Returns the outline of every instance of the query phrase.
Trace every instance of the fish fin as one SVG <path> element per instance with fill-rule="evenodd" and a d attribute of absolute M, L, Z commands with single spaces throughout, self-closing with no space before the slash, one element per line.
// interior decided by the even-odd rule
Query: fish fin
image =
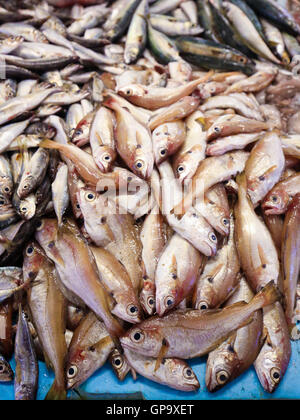
<path fill-rule="evenodd" d="M 65 388 L 57 384 L 56 379 L 46 396 L 45 400 L 49 401 L 54 400 L 52 401 L 66 400 L 67 398 L 67 392 Z"/>
<path fill-rule="evenodd" d="M 97 133 L 96 132 L 96 137 L 99 143 L 99 144 L 103 146 L 104 144 L 101 138 L 101 136 Z"/>
<path fill-rule="evenodd" d="M 134 381 L 138 380 L 137 379 L 137 375 L 136 371 L 132 368 L 131 367 L 130 371 Z"/>
<path fill-rule="evenodd" d="M 258 304 L 258 309 L 266 306 L 271 305 L 278 301 L 282 300 L 282 295 L 278 288 L 273 280 L 272 280 L 256 294 L 249 304 L 254 305 Z"/>
<path fill-rule="evenodd" d="M 91 347 L 93 347 L 93 348 L 101 350 L 102 347 L 108 345 L 112 342 L 112 339 L 109 335 L 103 338 Z"/>
<path fill-rule="evenodd" d="M 48 139 L 44 139 L 40 144 L 39 147 L 53 149 L 62 150 L 63 146 L 62 148 L 63 145 L 54 141 Z"/>
<path fill-rule="evenodd" d="M 43 354 L 46 366 L 48 370 L 51 370 L 52 369 L 52 365 L 50 360 L 46 353 L 45 352 L 44 350 L 43 353 Z"/>
<path fill-rule="evenodd" d="M 163 338 L 161 348 L 158 356 L 156 362 L 154 370 L 155 373 L 159 368 L 161 364 L 163 359 L 164 359 L 167 352 L 169 348 L 169 344 L 165 338 Z"/>

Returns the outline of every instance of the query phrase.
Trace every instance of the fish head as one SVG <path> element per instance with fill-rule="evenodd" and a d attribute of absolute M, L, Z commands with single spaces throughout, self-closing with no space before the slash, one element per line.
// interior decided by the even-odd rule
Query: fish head
<path fill-rule="evenodd" d="M 207 389 L 211 392 L 217 391 L 223 387 L 237 376 L 238 376 L 238 370 L 240 366 L 240 361 L 232 346 L 226 342 L 219 347 L 217 349 L 210 353 L 207 362 L 206 373 L 205 380 Z"/>
<path fill-rule="evenodd" d="M 94 213 L 95 216 L 96 214 L 97 202 L 98 194 L 93 190 L 85 187 L 80 189 L 77 193 L 77 200 L 81 210 L 84 215 L 86 213 L 84 212 Z"/>
<path fill-rule="evenodd" d="M 199 381 L 198 381 L 197 377 L 190 366 L 184 361 L 179 359 L 169 358 L 163 361 L 165 373 L 168 378 L 168 382 L 173 383 L 175 388 L 183 391 L 188 392 L 197 391 L 200 387 Z"/>
<path fill-rule="evenodd" d="M 162 333 L 158 328 L 154 326 L 145 328 L 140 325 L 132 328 L 123 335 L 120 339 L 122 346 L 138 352 L 145 355 L 159 354 L 163 337 Z"/>
<path fill-rule="evenodd" d="M 32 281 L 37 275 L 43 262 L 45 255 L 43 251 L 39 245 L 35 241 L 31 241 L 27 246 L 24 251 L 23 271 L 24 281 L 26 283 Z"/>
<path fill-rule="evenodd" d="M 165 161 L 166 161 L 169 156 L 169 134 L 167 131 L 163 132 L 161 130 L 161 126 L 154 130 L 152 137 L 153 139 L 153 147 L 154 157 L 156 165 L 159 165 Z"/>
<path fill-rule="evenodd" d="M 150 178 L 153 168 L 153 161 L 152 156 L 148 158 L 144 155 L 140 154 L 136 154 L 135 157 L 133 165 L 133 169 L 136 174 L 137 175 L 143 179 L 147 179 Z"/>
<path fill-rule="evenodd" d="M 102 172 L 106 173 L 111 171 L 113 162 L 116 158 L 116 153 L 114 149 L 108 146 L 104 146 L 99 149 L 99 151 L 95 157 L 95 162 Z"/>
<path fill-rule="evenodd" d="M 53 246 L 57 238 L 58 230 L 58 223 L 56 219 L 42 219 L 38 221 L 36 231 L 35 238 L 39 244 L 43 249 L 49 249 L 53 248 Z"/>
<path fill-rule="evenodd" d="M 33 197 L 28 196 L 28 197 L 20 202 L 19 209 L 18 208 L 19 213 L 23 219 L 27 220 L 31 220 L 34 216 L 36 212 L 36 204 L 34 195 Z"/>
<path fill-rule="evenodd" d="M 146 94 L 147 94 L 147 89 L 146 87 L 141 85 L 136 84 L 134 85 L 130 85 L 123 87 L 118 90 L 118 94 L 121 96 L 130 100 L 131 97 L 137 97 L 135 96 L 142 97 Z"/>
<path fill-rule="evenodd" d="M 4 358 L 0 357 L 0 382 L 9 382 L 13 380 L 14 376 L 13 370 L 11 368 L 9 364 Z"/>
<path fill-rule="evenodd" d="M 170 283 L 169 285 L 165 284 L 164 286 L 156 291 L 156 311 L 159 316 L 162 317 L 168 312 L 177 306 L 179 302 L 178 303 L 177 295 L 176 284 L 173 284 L 173 288 Z M 176 275 L 175 273 L 174 276 Z"/>
<path fill-rule="evenodd" d="M 288 362 L 286 364 L 278 348 L 273 348 L 266 341 L 258 357 L 255 362 L 255 369 L 258 376 L 260 382 L 265 390 L 272 394 L 275 391 L 284 375 Z"/>
<path fill-rule="evenodd" d="M 142 316 L 142 311 L 140 306 L 137 300 L 133 302 L 128 303 L 128 301 L 124 295 L 124 300 L 121 301 L 117 303 L 111 312 L 116 316 L 123 320 L 124 320 L 132 324 L 135 324 L 141 322 Z"/>
<path fill-rule="evenodd" d="M 27 197 L 30 192 L 35 181 L 33 176 L 29 174 L 23 178 L 22 179 L 18 187 L 17 192 L 18 195 L 21 200 Z"/>
<path fill-rule="evenodd" d="M 127 360 L 123 353 L 122 355 L 119 350 L 115 349 L 111 354 L 109 358 L 110 362 L 115 373 L 119 380 L 122 381 L 124 380 L 127 374 L 131 369 L 131 368 L 127 361 Z"/>
<path fill-rule="evenodd" d="M 274 191 L 271 191 L 266 197 L 262 205 L 262 207 L 266 215 L 273 215 L 280 214 L 284 213 L 289 204 L 290 198 L 288 194 L 288 193 L 283 190 Z"/>
<path fill-rule="evenodd" d="M 147 278 L 143 279 L 143 288 L 141 292 L 139 297 L 140 301 L 140 303 L 144 311 L 144 312 L 150 316 L 154 314 L 156 309 L 155 304 L 155 286 L 153 282 Z"/>
<path fill-rule="evenodd" d="M 133 63 L 131 62 L 135 61 L 139 54 L 139 48 L 136 46 L 130 47 L 132 48 L 127 49 L 124 55 L 125 63 L 128 64 Z"/>
<path fill-rule="evenodd" d="M 2 194 L 0 194 L 0 208 L 1 210 L 10 205 L 10 201 L 9 198 Z"/>
<path fill-rule="evenodd" d="M 13 182 L 10 178 L 6 177 L 2 177 L 0 180 L 0 192 L 2 196 L 6 198 L 10 198 L 12 196 L 13 190 Z"/>

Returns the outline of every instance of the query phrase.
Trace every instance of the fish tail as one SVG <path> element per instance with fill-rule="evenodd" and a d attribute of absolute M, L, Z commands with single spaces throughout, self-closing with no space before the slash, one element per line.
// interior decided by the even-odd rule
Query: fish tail
<path fill-rule="evenodd" d="M 46 139 L 41 142 L 39 146 L 43 148 L 54 149 L 58 150 L 62 150 L 62 146 L 61 144 L 54 141 L 53 141 Z"/>
<path fill-rule="evenodd" d="M 264 287 L 260 290 L 252 300 L 251 303 L 255 305 L 257 304 L 259 309 L 266 306 L 271 305 L 280 300 L 281 300 L 282 296 L 278 288 L 275 284 L 274 280 L 272 280 Z"/>
<path fill-rule="evenodd" d="M 67 392 L 65 388 L 65 387 L 60 384 L 55 380 L 46 397 L 45 400 L 50 401 L 55 401 L 66 400 L 67 398 Z"/>

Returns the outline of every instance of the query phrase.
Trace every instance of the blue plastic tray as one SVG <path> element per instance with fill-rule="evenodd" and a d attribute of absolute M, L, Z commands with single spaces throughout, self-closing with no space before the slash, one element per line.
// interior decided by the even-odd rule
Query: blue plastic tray
<path fill-rule="evenodd" d="M 114 394 L 134 393 L 138 392 L 142 393 L 145 399 L 154 400 L 213 400 L 224 399 L 228 400 L 239 399 L 300 399 L 300 342 L 292 342 L 292 357 L 286 374 L 278 389 L 272 395 L 264 392 L 257 378 L 254 368 L 250 369 L 239 378 L 216 393 L 211 394 L 206 390 L 205 383 L 205 378 L 206 358 L 195 359 L 191 361 L 191 365 L 196 373 L 201 386 L 197 393 L 186 393 L 173 390 L 150 381 L 144 378 L 139 375 L 135 382 L 129 373 L 124 382 L 119 382 L 112 370 L 109 364 L 107 364 L 90 378 L 81 388 L 84 393 L 101 394 L 105 393 Z M 47 371 L 44 363 L 39 363 L 40 369 L 38 399 L 43 401 L 53 381 L 54 377 L 53 373 Z M 14 392 L 13 383 L 8 384 L 0 384 L 0 400 L 14 400 Z M 15 365 L 13 360 L 11 363 L 13 368 Z"/>

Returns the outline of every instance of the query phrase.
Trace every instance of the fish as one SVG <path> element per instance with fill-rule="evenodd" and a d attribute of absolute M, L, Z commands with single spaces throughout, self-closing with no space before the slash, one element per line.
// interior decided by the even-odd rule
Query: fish
<path fill-rule="evenodd" d="M 176 18 L 159 14 L 155 14 L 151 13 L 150 16 L 150 22 L 153 28 L 171 37 L 183 35 L 188 35 L 192 36 L 202 34 L 203 30 L 199 25 L 189 21 L 184 22 L 176 19 Z"/>
<path fill-rule="evenodd" d="M 32 156 L 28 164 L 24 169 L 24 171 L 22 175 L 17 189 L 17 193 L 20 199 L 26 198 L 30 193 L 34 192 L 37 188 L 42 182 L 46 174 L 47 169 L 49 161 L 49 155 L 48 151 L 40 147 Z"/>
<path fill-rule="evenodd" d="M 110 310 L 111 301 L 109 296 L 99 280 L 99 274 L 93 256 L 86 243 L 82 238 L 79 230 L 73 220 L 67 219 L 59 229 L 56 220 L 50 219 L 43 219 L 38 226 L 36 233 L 36 239 L 47 255 L 54 263 L 60 278 L 65 287 L 78 297 L 102 319 L 111 335 L 115 338 L 121 335 L 123 330 L 117 319 L 112 316 Z M 71 262 L 66 267 L 65 263 L 68 260 Z M 78 264 L 81 258 L 84 263 Z M 73 267 L 72 271 L 69 270 Z"/>
<path fill-rule="evenodd" d="M 161 318 L 172 309 L 177 307 L 181 302 L 191 294 L 196 284 L 197 279 L 202 261 L 200 253 L 188 242 L 175 233 L 166 245 L 158 262 L 155 274 L 156 302 L 156 312 Z"/>
<path fill-rule="evenodd" d="M 32 320 L 41 344 L 47 366 L 52 368 L 55 373 L 55 379 L 53 384 L 46 397 L 47 400 L 66 400 L 65 372 L 64 372 L 67 353 L 67 348 L 65 340 L 66 318 L 66 301 L 57 284 L 57 275 L 54 264 L 47 258 L 44 252 L 36 242 L 30 242 L 24 252 L 23 272 L 25 281 L 34 278 L 32 286 L 28 291 L 27 296 L 27 300 Z"/>
<path fill-rule="evenodd" d="M 135 11 L 141 0 L 128 0 L 130 1 L 119 0 L 115 5 L 110 16 L 106 22 L 104 29 L 106 30 L 106 37 L 112 42 L 113 42 L 120 38 L 124 33 L 128 27 Z"/>
<path fill-rule="evenodd" d="M 214 185 L 220 182 L 223 182 L 240 173 L 244 170 L 247 161 L 249 157 L 249 153 L 245 152 L 233 152 L 217 157 L 210 157 L 201 162 L 188 188 L 188 191 L 183 198 L 183 200 L 172 209 L 171 213 L 177 217 L 184 214 L 198 199 L 197 206 L 199 202 L 203 202 L 203 197 L 206 191 Z M 216 168 L 220 168 L 217 171 Z"/>
<path fill-rule="evenodd" d="M 158 263 L 167 241 L 167 228 L 164 222 L 162 214 L 161 214 L 158 206 L 157 203 L 145 220 L 140 234 L 141 242 L 143 247 L 142 252 L 143 279 L 143 283 L 139 297 L 142 306 L 145 312 L 149 315 L 153 315 L 155 311 L 155 274 Z"/>
<path fill-rule="evenodd" d="M 58 220 L 58 224 L 61 225 L 62 223 L 62 219 L 69 205 L 70 197 L 69 198 L 68 177 L 68 166 L 62 162 L 57 169 L 56 177 L 54 181 L 51 186 L 52 192 L 52 196 L 55 212 Z"/>
<path fill-rule="evenodd" d="M 144 179 L 148 179 L 151 175 L 153 168 L 154 162 L 152 148 L 152 144 L 150 132 L 133 117 L 130 112 L 123 108 L 115 102 L 113 98 L 106 100 L 105 105 L 114 110 L 116 117 L 115 137 L 116 143 L 116 148 L 119 154 L 126 163 L 129 168 L 137 175 Z"/>
<path fill-rule="evenodd" d="M 246 96 L 234 96 L 234 93 L 229 95 L 219 95 L 208 98 L 200 108 L 203 112 L 217 108 L 220 109 L 228 109 L 226 108 L 234 109 L 234 111 L 240 115 L 250 119 L 254 119 L 258 121 L 262 122 L 263 120 L 260 110 L 249 106 L 249 102 L 246 103 L 242 101 Z"/>
<path fill-rule="evenodd" d="M 299 192 L 299 184 L 300 178 L 299 174 L 295 174 L 277 183 L 267 195 L 262 203 L 262 207 L 266 215 L 277 215 L 284 214 L 287 210 L 292 198 Z"/>
<path fill-rule="evenodd" d="M 193 302 L 193 308 L 201 310 L 212 309 L 220 307 L 235 290 L 240 279 L 239 273 L 240 271 L 240 265 L 234 237 L 234 225 L 233 214 L 230 220 L 230 235 L 219 251 L 216 256 L 208 260 L 201 275 L 198 277 L 194 291 Z"/>
<path fill-rule="evenodd" d="M 122 354 L 118 349 L 114 349 L 112 353 L 111 353 L 109 357 L 109 361 L 119 381 L 123 381 L 129 372 L 131 371 L 134 378 L 136 377 L 135 373 L 128 363 L 123 351 L 122 350 Z"/>
<path fill-rule="evenodd" d="M 209 354 L 206 367 L 205 381 L 207 389 L 211 392 L 216 392 L 233 380 L 238 377 L 253 364 L 260 351 L 262 345 L 263 323 L 262 311 L 257 311 L 254 315 L 254 319 L 249 325 L 239 329 L 234 333 L 225 341 Z M 249 302 L 253 297 L 253 293 L 250 288 L 245 279 L 241 279 L 239 286 L 232 297 L 226 302 L 226 306 L 242 301 Z"/>
<path fill-rule="evenodd" d="M 21 269 L 17 267 L 1 267 L 0 272 L 0 303 L 2 303 L 8 299 L 16 293 L 24 289 L 27 285 L 23 283 L 23 274 Z"/>
<path fill-rule="evenodd" d="M 173 158 L 173 167 L 176 177 L 183 183 L 185 180 L 192 179 L 200 163 L 205 159 L 206 141 L 206 132 L 203 125 L 204 121 L 204 115 L 201 111 L 197 110 L 190 115 L 186 120 L 186 137 L 184 142 Z"/>
<path fill-rule="evenodd" d="M 201 387 L 196 376 L 196 375 L 186 362 L 179 359 L 171 358 L 167 358 L 163 360 L 158 369 L 156 369 L 156 364 L 157 362 L 155 358 L 151 358 L 138 354 L 131 350 L 125 348 L 124 353 L 128 362 L 133 369 L 142 376 L 150 380 L 177 390 L 188 392 L 196 391 Z"/>
<path fill-rule="evenodd" d="M 19 310 L 18 321 L 15 344 L 15 352 L 16 368 L 14 384 L 15 400 L 35 400 L 36 398 L 38 382 L 38 375 L 39 373 L 38 364 L 33 342 L 26 317 L 21 305 L 19 305 Z"/>
<path fill-rule="evenodd" d="M 128 30 L 127 35 L 124 54 L 124 60 L 126 64 L 130 64 L 135 62 L 139 58 L 143 52 L 146 46 L 147 40 L 147 24 L 146 17 L 148 14 L 148 0 L 142 0 L 138 6 L 133 16 Z"/>
<path fill-rule="evenodd" d="M 209 80 L 213 72 L 208 72 L 206 75 L 183 85 L 175 89 L 168 88 L 154 87 L 146 87 L 138 84 L 136 85 L 129 85 L 118 90 L 118 94 L 125 98 L 135 105 L 143 107 L 150 110 L 155 110 L 159 108 L 171 105 L 182 98 L 191 94 L 196 88 L 200 83 L 203 83 Z"/>
<path fill-rule="evenodd" d="M 226 153 L 236 150 L 241 150 L 245 149 L 248 145 L 256 142 L 264 136 L 266 132 L 256 132 L 258 133 L 242 134 L 238 134 L 226 137 L 220 137 L 215 140 L 208 143 L 206 150 L 206 156 L 221 156 Z"/>
<path fill-rule="evenodd" d="M 116 209 L 114 204 L 101 195 L 90 189 L 81 189 L 78 194 L 78 201 L 83 215 L 85 228 L 95 245 L 103 247 L 117 258 L 124 266 L 127 271 L 132 282 L 135 290 L 139 293 L 142 276 L 141 260 L 142 248 L 142 244 L 133 220 L 132 215 L 119 213 Z"/>
<path fill-rule="evenodd" d="M 285 65 L 291 64 L 290 63 L 290 59 L 288 54 L 285 48 L 285 44 L 284 39 L 279 29 L 264 19 L 261 20 L 261 21 L 266 38 L 271 49 L 273 49 L 274 53 L 280 58 Z"/>
<path fill-rule="evenodd" d="M 187 117 L 195 111 L 196 111 L 200 103 L 198 99 L 188 96 L 181 99 L 180 100 L 164 110 L 160 109 L 158 113 L 151 118 L 148 125 L 151 131 L 155 130 L 158 126 L 167 123 L 172 122 L 183 119 Z"/>
<path fill-rule="evenodd" d="M 177 47 L 175 42 L 165 34 L 153 28 L 149 20 L 148 20 L 147 24 L 148 36 L 148 41 L 150 49 L 153 54 L 161 64 L 167 64 L 173 62 L 180 62 L 182 61 Z"/>
<path fill-rule="evenodd" d="M 97 317 L 91 312 L 84 317 L 75 331 L 70 344 L 66 366 L 67 386 L 68 389 L 76 388 L 88 379 L 95 372 L 103 366 L 114 348 L 114 344 L 103 322 L 97 319 Z"/>
<path fill-rule="evenodd" d="M 259 71 L 246 79 L 237 82 L 228 87 L 224 94 L 227 94 L 237 92 L 257 92 L 268 87 L 272 82 L 276 76 L 276 71 L 271 72 Z"/>
<path fill-rule="evenodd" d="M 13 181 L 12 170 L 10 162 L 6 157 L 5 155 L 1 155 L 0 158 L 0 187 L 1 195 L 2 193 L 5 198 L 10 198 L 13 192 L 13 186 L 14 182 Z"/>
<path fill-rule="evenodd" d="M 115 121 L 114 116 L 111 111 L 104 107 L 100 107 L 96 113 L 93 121 L 91 127 L 89 140 L 92 151 L 93 157 L 97 166 L 99 167 L 100 171 L 106 173 L 111 171 L 112 167 L 116 158 L 116 147 L 114 131 Z"/>
<path fill-rule="evenodd" d="M 299 225 L 298 221 L 300 216 L 300 194 L 296 194 L 291 203 L 286 214 L 283 226 L 282 237 L 281 257 L 282 279 L 284 298 L 284 309 L 287 322 L 290 332 L 295 328 L 294 312 L 296 304 L 296 292 L 300 269 L 300 263 L 297 255 L 300 248 L 300 238 Z"/>
<path fill-rule="evenodd" d="M 252 150 L 245 167 L 245 172 L 247 183 L 247 192 L 255 208 L 258 205 L 279 180 L 284 169 L 285 160 L 281 145 L 279 134 L 274 131 L 269 133 L 268 133 L 256 143 Z"/>
<path fill-rule="evenodd" d="M 111 312 L 119 318 L 132 324 L 141 322 L 142 316 L 142 312 L 139 301 L 131 280 L 125 268 L 112 254 L 104 249 L 97 247 L 90 247 L 95 258 L 95 259 L 99 273 L 99 279 L 107 291 L 112 297 L 116 303 Z"/>
<path fill-rule="evenodd" d="M 214 349 L 237 329 L 249 324 L 253 319 L 253 314 L 263 307 L 269 306 L 276 302 L 279 298 L 279 292 L 272 281 L 267 286 L 258 293 L 248 304 L 244 302 L 240 302 L 220 310 L 210 310 L 206 311 L 192 310 L 176 310 L 165 316 L 163 319 L 156 316 L 150 318 L 126 332 L 120 340 L 123 347 L 134 351 L 144 356 L 168 358 L 173 357 L 184 359 L 191 359 L 208 353 Z"/>
<path fill-rule="evenodd" d="M 263 311 L 264 335 L 264 343 L 260 352 L 254 363 L 254 367 L 259 380 L 264 390 L 270 393 L 274 392 L 282 380 L 286 371 L 291 355 L 291 345 L 289 337 L 289 333 L 285 317 L 284 312 L 279 302 L 276 303 L 267 307 Z"/>
<path fill-rule="evenodd" d="M 156 165 L 159 165 L 173 155 L 179 150 L 183 143 L 186 137 L 186 130 L 185 123 L 180 120 L 176 121 L 162 124 L 157 126 L 154 130 L 152 134 L 153 153 L 155 158 Z"/>
<path fill-rule="evenodd" d="M 255 293 L 262 287 L 266 285 L 271 280 L 278 284 L 278 280 L 280 271 L 279 262 L 277 251 L 270 233 L 268 229 L 262 220 L 256 214 L 251 201 L 247 193 L 247 183 L 245 173 L 237 177 L 238 189 L 238 201 L 234 209 L 235 221 L 235 235 L 236 245 L 240 261 L 241 267 L 250 286 Z"/>

